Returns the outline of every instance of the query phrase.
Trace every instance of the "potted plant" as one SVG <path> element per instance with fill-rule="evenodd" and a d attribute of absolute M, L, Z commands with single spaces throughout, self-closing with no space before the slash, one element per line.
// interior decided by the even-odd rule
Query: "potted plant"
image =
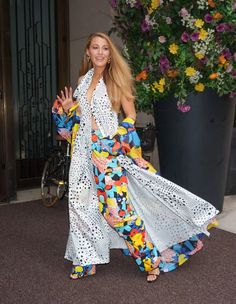
<path fill-rule="evenodd" d="M 196 0 L 192 1 L 184 0 L 179 1 L 173 0 L 111 0 L 114 13 L 113 26 L 111 30 L 117 33 L 122 39 L 124 43 L 124 53 L 131 65 L 136 82 L 137 106 L 139 110 L 148 111 L 154 111 L 156 118 L 157 136 L 160 160 L 160 166 L 162 175 L 210 201 L 221 211 L 226 182 L 235 100 L 227 98 L 236 96 L 236 0 Z"/>

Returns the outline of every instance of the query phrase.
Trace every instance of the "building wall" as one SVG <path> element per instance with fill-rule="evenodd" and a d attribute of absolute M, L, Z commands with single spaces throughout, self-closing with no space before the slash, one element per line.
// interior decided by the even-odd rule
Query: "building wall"
<path fill-rule="evenodd" d="M 71 70 L 70 75 L 71 79 L 71 83 L 73 86 L 77 83 L 79 68 L 81 62 L 85 44 L 88 36 L 92 33 L 97 31 L 106 32 L 110 29 L 112 22 L 110 11 L 110 6 L 108 0 L 101 0 L 97 1 L 91 0 L 69 0 L 70 9 L 69 7 L 70 17 L 70 64 Z"/>
<path fill-rule="evenodd" d="M 70 82 L 72 87 L 75 88 L 77 84 L 79 71 L 79 67 L 81 62 L 84 50 L 85 45 L 87 38 L 91 33 L 99 31 L 104 32 L 108 32 L 112 24 L 111 9 L 109 4 L 109 0 L 101 0 L 97 1 L 91 0 L 69 0 L 70 24 Z M 143 127 L 149 122 L 154 123 L 152 115 L 148 115 L 144 113 L 138 113 L 137 120 L 137 126 Z M 158 154 L 156 147 L 153 152 L 146 155 L 149 156 L 151 161 L 157 169 L 159 168 L 158 161 Z M 122 47 L 122 43 L 117 37 L 113 35 L 112 38 L 118 46 Z M 157 146 L 155 143 L 155 147 Z"/>

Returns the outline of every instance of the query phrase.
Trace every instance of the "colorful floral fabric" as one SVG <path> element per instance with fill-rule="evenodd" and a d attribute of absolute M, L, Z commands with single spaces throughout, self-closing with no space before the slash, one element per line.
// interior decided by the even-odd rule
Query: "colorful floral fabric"
<path fill-rule="evenodd" d="M 70 109 L 68 113 L 65 113 L 61 104 L 58 100 L 55 100 L 53 104 L 52 111 L 53 119 L 56 125 L 57 131 L 60 135 L 71 143 L 71 155 L 72 155 L 76 134 L 78 133 L 80 122 L 80 118 L 77 111 L 79 105 L 77 104 L 73 107 Z"/>
<path fill-rule="evenodd" d="M 99 202 L 99 209 L 109 224 L 125 239 L 128 249 L 124 253 L 132 256 L 139 267 L 141 271 L 149 271 L 159 266 L 160 271 L 166 272 L 171 271 L 182 264 L 189 259 L 189 257 L 198 251 L 202 248 L 202 242 L 197 235 L 184 242 L 175 245 L 161 252 L 154 245 L 146 230 L 142 219 L 137 215 L 130 202 L 127 189 L 128 183 L 125 170 L 120 165 L 117 156 L 121 154 L 128 155 L 132 155 L 133 162 L 142 161 L 140 143 L 132 121 L 129 117 L 122 122 L 113 138 L 103 138 L 99 130 L 92 132 L 92 157 L 94 172 L 94 177 L 97 187 L 97 191 Z M 142 167 L 151 172 L 157 172 L 148 162 L 144 161 Z"/>
<path fill-rule="evenodd" d="M 143 221 L 141 219 L 135 212 L 129 201 L 127 187 L 127 180 L 125 172 L 119 164 L 118 160 L 115 155 L 120 152 L 123 153 L 122 146 L 123 141 L 118 141 L 115 139 L 102 138 L 100 131 L 95 131 L 92 135 L 92 157 L 94 172 L 94 177 L 97 188 L 97 193 L 99 200 L 99 207 L 100 211 L 112 228 L 113 228 L 125 239 L 127 246 L 139 267 L 143 271 L 149 271 L 153 269 L 154 264 L 156 268 L 160 261 L 158 253 L 146 231 Z"/>

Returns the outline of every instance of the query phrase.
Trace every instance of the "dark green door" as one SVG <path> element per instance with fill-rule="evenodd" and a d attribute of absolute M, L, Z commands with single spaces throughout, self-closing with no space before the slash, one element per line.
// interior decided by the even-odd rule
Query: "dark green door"
<path fill-rule="evenodd" d="M 15 129 L 15 141 L 17 180 L 18 188 L 25 185 L 30 186 L 39 184 L 39 180 L 42 172 L 44 161 L 52 145 L 53 137 L 52 139 L 53 127 L 51 117 L 51 104 L 56 95 L 56 42 L 55 23 L 55 5 L 54 0 L 11 0 L 11 32 L 13 79 L 13 95 L 15 107 L 14 111 Z"/>

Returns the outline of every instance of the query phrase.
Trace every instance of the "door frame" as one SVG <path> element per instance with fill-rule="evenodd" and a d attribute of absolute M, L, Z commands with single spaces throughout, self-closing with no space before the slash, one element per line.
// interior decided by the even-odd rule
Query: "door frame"
<path fill-rule="evenodd" d="M 1 103 L 0 120 L 1 118 L 1 165 L 0 174 L 1 194 L 0 201 L 8 201 L 16 197 L 16 171 L 15 156 L 14 139 L 15 131 L 13 127 L 14 115 L 14 105 L 12 97 L 12 79 L 11 58 L 10 23 L 10 1 L 4 0 L 0 0 L 0 36 L 1 58 L 0 56 L 1 64 L 0 62 L 1 74 L 0 83 L 2 94 L 0 101 Z"/>

